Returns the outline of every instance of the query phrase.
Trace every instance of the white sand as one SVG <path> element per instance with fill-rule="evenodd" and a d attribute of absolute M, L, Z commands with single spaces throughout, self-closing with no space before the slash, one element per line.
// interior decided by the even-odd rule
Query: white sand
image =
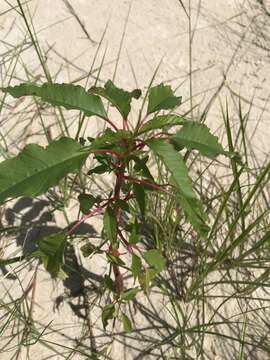
<path fill-rule="evenodd" d="M 269 50 L 257 47 L 253 42 L 257 42 L 264 48 L 270 47 L 270 38 L 267 42 L 270 20 L 262 16 L 261 11 L 254 1 L 228 0 L 191 0 L 192 52 L 189 46 L 189 28 L 188 19 L 177 0 L 74 0 L 70 1 L 83 23 L 94 43 L 86 37 L 77 21 L 70 13 L 63 0 L 33 0 L 29 4 L 39 41 L 43 50 L 47 51 L 48 65 L 52 76 L 57 82 L 72 81 L 86 75 L 89 71 L 105 27 L 108 27 L 94 67 L 99 68 L 105 49 L 106 53 L 105 62 L 99 77 L 103 81 L 113 78 L 123 31 L 127 20 L 126 31 L 115 78 L 116 84 L 128 89 L 139 87 L 145 89 L 158 65 L 162 61 L 154 83 L 164 81 L 172 85 L 187 102 L 185 108 L 189 107 L 190 84 L 188 75 L 192 70 L 192 84 L 193 106 L 197 105 L 194 111 L 194 116 L 201 112 L 222 82 L 225 72 L 226 80 L 221 99 L 224 103 L 227 96 L 231 115 L 235 112 L 234 102 L 229 89 L 241 96 L 244 108 L 248 110 L 248 104 L 254 95 L 254 109 L 251 115 L 250 131 L 257 125 L 257 119 L 261 116 L 256 135 L 251 141 L 261 162 L 265 159 L 270 150 L 269 135 L 269 77 L 270 71 Z M 61 285 L 54 287 L 43 271 L 39 269 L 34 297 L 34 316 L 44 324 L 53 321 L 52 328 L 62 328 L 64 334 L 80 337 L 79 321 L 66 303 L 60 307 L 59 313 L 52 311 L 54 298 L 63 292 Z M 0 16 L 0 59 L 8 61 L 1 65 L 1 76 L 5 73 L 10 62 L 5 54 L 13 47 L 21 43 L 26 33 L 22 20 L 14 10 Z M 32 124 L 25 130 L 24 125 L 13 127 L 25 118 L 27 124 L 32 118 L 25 113 L 22 117 L 12 116 L 27 104 L 27 100 L 15 108 L 5 109 L 2 114 L 0 129 L 9 144 L 13 144 L 12 152 L 17 153 L 17 137 L 28 135 L 28 142 L 34 139 L 32 134 L 40 129 L 39 119 L 36 115 Z M 27 80 L 26 72 L 21 65 L 23 61 L 31 73 L 45 81 L 44 76 L 33 47 L 24 51 L 14 73 L 19 78 L 11 84 Z M 30 348 L 30 359 L 41 360 L 53 353 L 44 346 L 37 345 Z M 219 105 L 217 100 L 216 105 L 212 108 L 207 121 L 215 131 L 221 125 Z M 18 291 L 18 283 L 7 280 L 1 283 L 17 296 Z M 113 359 L 124 359 L 122 347 L 114 346 Z M 63 342 L 60 335 L 49 334 L 45 338 Z M 2 0 L 0 4 L 0 14 L 10 7 Z M 50 113 L 46 110 L 45 121 L 50 121 Z M 74 342 L 65 340 L 65 344 L 74 347 Z M 19 359 L 27 359 L 24 349 Z M 0 359 L 7 359 L 8 355 L 0 354 Z M 84 359 L 83 355 L 72 358 Z M 89 134 L 91 130 L 91 123 L 89 119 Z M 262 28 L 265 36 L 259 33 Z M 5 86 L 9 79 L 4 79 Z M 10 99 L 10 103 L 14 105 L 14 101 Z M 53 357 L 61 359 L 61 355 Z M 126 356 L 131 359 L 134 355 Z M 192 65 L 190 69 L 190 55 Z"/>

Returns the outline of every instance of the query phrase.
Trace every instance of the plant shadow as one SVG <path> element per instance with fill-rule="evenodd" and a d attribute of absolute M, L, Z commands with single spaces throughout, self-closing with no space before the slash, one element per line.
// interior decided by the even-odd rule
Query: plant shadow
<path fill-rule="evenodd" d="M 50 208 L 50 202 L 45 199 L 35 199 L 28 197 L 23 197 L 14 203 L 12 207 L 7 208 L 5 212 L 5 219 L 9 228 L 13 226 L 16 230 L 15 234 L 16 246 L 21 248 L 23 255 L 29 254 L 37 249 L 38 240 L 46 236 L 61 232 L 63 229 L 58 226 L 54 215 Z M 95 273 L 88 270 L 80 263 L 73 244 L 67 242 L 64 255 L 65 259 L 65 263 L 64 270 L 68 276 L 63 282 L 65 293 L 67 293 L 73 298 L 81 295 L 85 288 L 85 281 L 101 282 L 102 277 Z M 75 235 L 94 237 L 97 233 L 91 225 L 83 223 L 79 228 Z M 0 266 L 2 273 L 6 275 L 7 279 L 14 280 L 14 276 L 10 274 L 5 266 Z M 70 227 L 74 226 L 71 222 Z"/>

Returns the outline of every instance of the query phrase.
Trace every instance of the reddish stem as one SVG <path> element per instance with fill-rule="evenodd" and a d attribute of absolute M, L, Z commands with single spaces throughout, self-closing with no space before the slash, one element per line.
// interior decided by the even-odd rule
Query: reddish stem
<path fill-rule="evenodd" d="M 146 145 L 142 140 L 141 143 L 137 145 L 136 145 L 135 149 L 138 150 L 144 149 L 142 148 Z"/>
<path fill-rule="evenodd" d="M 118 131 L 119 130 L 117 126 L 108 118 L 103 117 L 103 120 L 110 124 L 114 129 L 116 131 Z"/>
<path fill-rule="evenodd" d="M 117 157 L 119 160 L 121 157 L 121 155 L 113 150 L 109 149 L 97 149 L 93 151 L 96 154 L 104 154 L 108 153 L 113 155 Z"/>
<path fill-rule="evenodd" d="M 114 198 L 115 200 L 119 200 L 120 198 L 120 194 L 121 188 L 124 178 L 124 165 L 122 161 L 119 166 L 119 169 L 117 173 L 116 174 L 117 177 L 114 192 Z M 116 206 L 115 209 L 115 215 L 117 222 L 117 228 L 118 228 L 121 211 L 121 210 L 120 206 Z"/>
<path fill-rule="evenodd" d="M 121 253 L 117 250 L 119 249 L 114 249 L 111 247 L 108 248 L 110 249 L 106 252 L 116 257 L 121 257 L 119 256 L 124 255 L 127 253 Z"/>
<path fill-rule="evenodd" d="M 75 232 L 77 228 L 89 218 L 93 217 L 95 215 L 102 213 L 103 209 L 107 204 L 107 203 L 101 207 L 99 207 L 90 212 L 84 216 L 68 231 L 67 236 L 71 236 Z"/>
<path fill-rule="evenodd" d="M 119 267 L 115 264 L 113 264 L 113 270 L 115 278 L 116 287 L 116 291 L 119 296 L 123 292 L 124 286 L 123 281 L 123 277 L 119 269 Z"/>
<path fill-rule="evenodd" d="M 123 118 L 123 130 L 129 130 L 128 120 L 125 118 Z"/>
<path fill-rule="evenodd" d="M 166 193 L 170 195 L 172 195 L 168 190 L 164 189 L 164 185 L 160 185 L 151 183 L 145 180 L 143 180 L 135 178 L 129 176 L 125 176 L 123 177 L 131 182 L 141 184 L 148 186 L 149 186 L 162 192 Z"/>
<path fill-rule="evenodd" d="M 118 227 L 118 233 L 123 243 L 128 251 L 128 252 L 132 254 L 133 252 L 133 246 L 128 243 L 128 242 L 123 235 L 121 230 Z"/>
<path fill-rule="evenodd" d="M 128 193 L 123 200 L 126 201 L 130 200 L 133 196 L 132 193 L 132 192 L 130 189 Z"/>

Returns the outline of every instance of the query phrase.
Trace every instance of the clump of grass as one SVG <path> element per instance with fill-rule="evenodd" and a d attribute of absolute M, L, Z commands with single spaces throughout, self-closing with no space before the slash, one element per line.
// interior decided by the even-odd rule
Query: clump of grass
<path fill-rule="evenodd" d="M 159 356 L 170 353 L 169 358 L 211 358 L 216 353 L 224 358 L 269 358 L 268 338 L 265 333 L 265 317 L 269 310 L 268 278 L 269 274 L 269 222 L 270 218 L 269 207 L 269 179 L 270 163 L 266 160 L 259 169 L 246 130 L 249 124 L 249 111 L 244 117 L 241 103 L 239 103 L 237 127 L 232 135 L 231 119 L 228 108 L 222 109 L 227 141 L 229 149 L 242 155 L 242 164 L 232 159 L 230 163 L 213 164 L 203 161 L 197 156 L 188 159 L 188 163 L 192 164 L 193 171 L 198 174 L 196 185 L 198 193 L 204 198 L 211 221 L 210 230 L 207 239 L 200 238 L 192 229 L 187 227 L 184 220 L 184 215 L 172 200 L 168 198 L 162 199 L 154 193 L 148 223 L 153 224 L 146 240 L 150 247 L 152 242 L 162 242 L 165 246 L 165 252 L 169 265 L 165 276 L 161 276 L 156 285 L 160 296 L 164 296 L 165 313 L 161 317 L 159 306 L 147 309 L 141 305 L 140 309 L 146 318 L 153 321 L 158 330 L 151 342 L 136 358 L 142 358 L 148 354 Z M 140 333 L 139 338 L 147 343 L 147 338 Z M 163 180 L 166 175 L 161 168 L 160 175 Z"/>

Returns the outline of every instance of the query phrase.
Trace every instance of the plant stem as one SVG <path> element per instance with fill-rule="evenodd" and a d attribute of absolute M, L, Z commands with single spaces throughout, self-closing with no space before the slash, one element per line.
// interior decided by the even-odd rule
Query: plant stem
<path fill-rule="evenodd" d="M 93 217 L 95 215 L 101 214 L 103 212 L 104 208 L 107 204 L 107 203 L 101 207 L 99 207 L 90 212 L 84 216 L 68 231 L 67 236 L 69 236 L 73 235 L 77 228 L 89 218 Z"/>
<path fill-rule="evenodd" d="M 130 176 L 124 176 L 124 179 L 126 179 L 134 183 L 136 183 L 148 186 L 158 190 L 167 194 L 172 195 L 170 192 L 163 188 L 167 185 L 160 185 L 149 182 L 148 181 L 135 178 L 134 178 Z"/>
<path fill-rule="evenodd" d="M 112 126 L 115 131 L 118 131 L 119 129 L 109 118 L 103 117 L 104 122 L 105 121 Z"/>

